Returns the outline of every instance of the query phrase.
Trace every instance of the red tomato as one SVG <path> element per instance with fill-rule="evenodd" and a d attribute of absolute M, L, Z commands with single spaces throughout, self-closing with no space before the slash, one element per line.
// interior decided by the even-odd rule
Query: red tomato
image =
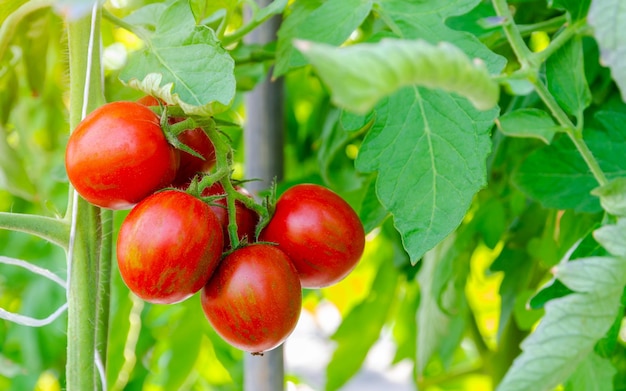
<path fill-rule="evenodd" d="M 256 226 L 259 220 L 259 216 L 255 211 L 248 208 L 241 202 L 235 201 L 237 229 L 238 237 L 240 241 L 246 238 L 249 244 L 255 240 Z M 227 202 L 226 198 L 219 198 L 213 202 L 219 206 L 211 206 L 214 212 L 223 228 L 225 250 L 229 248 L 231 244 L 228 232 L 228 226 L 229 222 L 227 210 Z M 221 195 L 226 194 L 223 187 L 220 183 L 216 183 L 205 189 L 202 194 L 204 196 Z M 245 195 L 250 195 L 243 187 L 236 190 Z"/>
<path fill-rule="evenodd" d="M 67 173 L 70 181 L 81 196 L 94 205 L 112 209 L 127 209 L 154 192 L 169 185 L 173 179 L 179 166 L 179 155 L 176 149 L 169 145 L 159 124 L 159 117 L 144 106 L 133 102 L 113 102 L 102 106 L 91 113 L 81 122 L 70 136 L 67 147 L 65 159 Z"/>
<path fill-rule="evenodd" d="M 202 156 L 204 160 L 180 150 L 180 165 L 175 178 L 172 184 L 177 187 L 183 187 L 189 183 L 197 173 L 208 173 L 214 166 L 216 162 L 215 151 L 214 146 L 207 134 L 200 128 L 186 130 L 179 135 L 178 139 L 184 144 L 188 146 Z M 137 102 L 147 106 L 159 106 L 159 101 L 151 96 L 145 96 L 137 101 Z M 185 119 L 184 118 L 171 117 L 168 121 L 171 125 Z"/>
<path fill-rule="evenodd" d="M 134 207 L 121 225 L 117 245 L 117 255 L 120 274 L 131 291 L 144 300 L 154 303 L 168 304 L 182 301 L 201 289 L 210 278 L 218 263 L 222 253 L 223 243 L 222 227 L 209 206 L 200 200 L 184 192 L 176 190 L 166 190 L 153 194 Z"/>
<path fill-rule="evenodd" d="M 262 241 L 275 242 L 289 257 L 298 271 L 302 285 L 306 288 L 318 288 L 331 285 L 339 281 L 352 271 L 362 256 L 365 242 L 365 233 L 359 218 L 352 208 L 337 194 L 321 186 L 310 184 L 302 184 L 291 187 L 277 200 L 275 212 L 267 226 L 262 231 L 259 239 Z"/>
<path fill-rule="evenodd" d="M 180 165 L 173 183 L 174 186 L 182 186 L 189 183 L 197 173 L 208 173 L 214 166 L 216 162 L 215 151 L 214 146 L 208 136 L 202 128 L 197 128 L 186 130 L 177 137 L 182 143 L 188 146 L 193 150 L 203 156 L 204 160 L 180 150 Z"/>
<path fill-rule="evenodd" d="M 148 95 L 145 96 L 137 100 L 137 103 L 147 106 L 159 106 L 159 100 L 156 98 L 152 96 Z"/>
<path fill-rule="evenodd" d="M 201 304 L 207 319 L 221 337 L 230 344 L 244 351 L 258 353 L 273 349 L 285 341 L 294 329 L 300 315 L 302 299 L 301 288 L 297 273 L 287 256 L 273 245 L 256 244 L 236 250 L 223 259 L 212 277 L 201 293 Z"/>

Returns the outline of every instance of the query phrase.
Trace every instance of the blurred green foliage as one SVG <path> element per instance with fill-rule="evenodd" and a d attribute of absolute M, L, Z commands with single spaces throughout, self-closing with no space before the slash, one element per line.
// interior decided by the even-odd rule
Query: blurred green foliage
<path fill-rule="evenodd" d="M 480 154 L 487 156 L 486 177 L 472 178 L 480 191 L 468 200 L 469 210 L 456 209 L 462 220 L 446 217 L 446 224 L 459 227 L 445 239 L 424 256 L 410 258 L 405 248 L 411 247 L 397 230 L 398 213 L 415 209 L 417 195 L 405 184 L 419 177 L 420 172 L 407 172 L 403 178 L 390 168 L 398 155 L 378 155 L 374 173 L 357 171 L 354 164 L 370 130 L 385 131 L 380 112 L 360 117 L 337 108 L 313 68 L 304 65 L 298 53 L 288 51 L 279 64 L 285 79 L 285 177 L 278 187 L 279 192 L 294 184 L 308 182 L 324 184 L 341 194 L 360 214 L 369 234 L 364 258 L 355 271 L 340 284 L 320 291 L 305 291 L 304 310 L 316 317 L 323 303 L 331 303 L 341 316 L 341 325 L 326 334 L 334 349 L 325 373 L 327 390 L 339 389 L 358 373 L 381 334 L 391 334 L 396 348 L 388 366 L 407 362 L 412 368 L 412 382 L 423 390 L 492 390 L 505 375 L 520 351 L 518 346 L 533 330 L 549 302 L 570 292 L 549 272 L 582 237 L 585 249 L 598 250 L 590 232 L 604 221 L 597 200 L 587 193 L 595 184 L 580 158 L 569 141 L 558 134 L 550 147 L 538 140 L 507 136 L 489 125 L 483 129 Z M 62 18 L 51 8 L 43 8 L 18 24 L 0 66 L 0 211 L 58 216 L 67 208 L 68 185 L 64 170 L 64 146 L 70 131 L 67 121 L 67 41 Z M 243 354 L 221 340 L 205 321 L 196 296 L 175 306 L 149 305 L 131 295 L 114 267 L 106 376 L 110 390 L 241 390 L 243 382 Z M 329 43 L 342 43 L 345 39 L 375 42 L 388 35 L 433 38 L 408 16 L 424 14 L 435 2 L 385 1 L 386 14 L 370 2 L 356 1 L 362 8 L 334 35 L 306 25 L 306 16 L 316 12 L 315 20 L 332 22 L 328 14 L 351 11 L 340 1 L 297 0 L 284 12 L 288 22 L 277 46 L 239 45 L 230 52 L 235 60 L 238 91 L 230 109 L 222 117 L 246 121 L 242 95 L 265 77 L 277 51 L 284 49 L 288 38 L 316 38 Z M 66 347 L 65 315 L 49 325 L 35 329 L 0 320 L 0 390 L 61 390 L 64 386 Z M 577 82 L 591 86 L 569 100 L 570 114 L 597 130 L 588 141 L 608 173 L 623 177 L 619 125 L 609 121 L 606 112 L 626 113 L 626 108 L 606 69 L 599 66 L 599 52 L 594 41 L 586 37 L 572 49 L 577 58 L 584 54 L 584 70 L 576 68 Z M 460 29 L 473 33 L 469 46 L 490 52 L 492 68 L 502 67 L 504 56 L 512 67 L 515 61 L 498 28 L 477 22 L 495 15 L 489 1 L 447 1 L 465 13 L 438 15 L 433 28 L 454 40 L 468 37 Z M 65 292 L 56 285 L 23 270 L 0 264 L 0 308 L 35 317 L 45 317 L 65 302 Z M 563 380 L 566 390 L 577 390 L 598 372 L 613 377 L 613 390 L 626 390 L 626 343 L 620 333 L 623 309 L 611 330 L 571 378 Z M 106 20 L 102 21 L 106 100 L 135 100 L 143 94 L 122 84 L 119 75 L 128 55 L 142 46 L 135 36 Z M 31 261 L 63 277 L 66 272 L 65 253 L 51 244 L 23 234 L 0 230 L 0 255 Z M 191 1 L 197 20 L 218 31 L 234 32 L 242 26 L 242 1 Z M 571 2 L 555 1 L 558 10 L 547 6 L 544 1 L 511 1 L 518 10 L 516 22 L 532 26 L 558 17 L 560 23 L 538 26 L 547 35 L 563 25 L 562 10 Z M 499 102 L 504 114 L 523 108 L 545 109 L 535 94 L 517 94 L 513 85 Z M 243 180 L 243 132 L 239 125 L 223 129 L 234 142 L 236 175 Z M 120 18 L 151 2 L 135 0 L 124 3 L 110 1 L 104 6 Z M 413 106 L 399 95 L 388 120 L 406 121 Z M 395 217 L 380 203 L 381 193 L 394 186 Z M 11 1 L 0 9 L 0 22 L 23 2 Z M 402 150 L 410 137 L 388 136 L 387 142 Z M 557 84 L 561 76 L 553 72 L 557 62 L 547 65 L 546 78 Z M 428 97 L 457 102 L 441 93 L 423 92 Z M 307 383 L 305 376 L 287 373 L 294 383 Z M 457 204 L 456 194 L 444 194 L 445 204 Z M 126 213 L 115 212 L 115 233 Z M 554 164 L 557 154 L 572 165 Z M 405 234 L 416 220 L 404 219 Z M 574 177 L 555 184 L 553 176 Z M 373 159 L 361 164 L 370 170 Z M 433 106 L 428 116 L 441 110 Z M 385 149 L 369 149 L 374 155 Z M 415 13 L 403 15 L 405 7 Z"/>

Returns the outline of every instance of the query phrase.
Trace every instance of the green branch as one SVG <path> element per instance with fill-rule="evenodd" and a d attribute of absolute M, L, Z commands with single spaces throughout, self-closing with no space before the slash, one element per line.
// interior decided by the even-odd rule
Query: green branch
<path fill-rule="evenodd" d="M 522 37 L 526 37 L 537 31 L 543 31 L 547 33 L 557 32 L 567 21 L 567 16 L 564 14 L 554 18 L 536 23 L 517 25 L 517 27 Z M 502 30 L 496 29 L 483 34 L 479 38 L 487 47 L 496 47 L 508 41 Z"/>
<path fill-rule="evenodd" d="M 67 249 L 69 240 L 69 225 L 65 220 L 36 215 L 11 213 L 7 212 L 0 212 L 0 229 L 4 229 L 31 234 L 37 236 L 57 245 L 63 249 Z"/>
<path fill-rule="evenodd" d="M 549 57 L 566 43 L 580 32 L 582 28 L 586 27 L 586 22 L 583 18 L 583 20 L 579 20 L 572 24 L 568 26 L 551 41 L 547 48 L 539 52 L 530 54 L 532 58 L 532 63 L 536 64 L 540 64 L 546 61 Z"/>
<path fill-rule="evenodd" d="M 215 148 L 216 164 L 216 172 L 225 174 L 219 180 L 223 187 L 226 194 L 228 221 L 228 232 L 232 249 L 239 247 L 239 240 L 237 232 L 236 211 L 236 206 L 235 201 L 238 193 L 234 188 L 231 181 L 232 149 L 229 143 L 225 142 L 215 126 L 214 122 L 210 122 L 209 126 L 203 127 L 207 133 Z"/>
<path fill-rule="evenodd" d="M 583 140 L 582 131 L 577 129 L 563 110 L 558 104 L 546 86 L 540 80 L 533 83 L 536 91 L 542 100 L 550 110 L 552 114 L 564 128 L 566 133 L 574 144 L 598 183 L 602 186 L 607 184 L 608 180 L 591 151 Z"/>
<path fill-rule="evenodd" d="M 112 264 L 113 234 L 113 212 L 109 210 L 101 209 L 100 212 L 101 229 L 102 235 L 98 250 L 99 256 L 97 264 L 96 318 L 96 333 L 95 348 L 103 362 L 106 362 L 108 343 L 107 345 L 108 336 L 110 308 L 110 299 Z"/>
<path fill-rule="evenodd" d="M 102 17 L 115 25 L 124 29 L 132 33 L 138 37 L 144 42 L 148 42 L 144 30 L 133 25 L 116 16 L 109 11 L 105 8 L 102 8 Z"/>
<path fill-rule="evenodd" d="M 545 85 L 538 77 L 539 67 L 546 59 L 578 33 L 585 25 L 585 21 L 579 21 L 569 26 L 551 42 L 549 46 L 544 51 L 537 53 L 532 53 L 524 42 L 519 30 L 515 24 L 506 0 L 493 0 L 492 2 L 497 15 L 506 19 L 502 27 L 511 47 L 523 68 L 513 77 L 522 76 L 532 83 L 537 93 L 559 124 L 564 127 L 565 131 L 574 144 L 596 180 L 601 185 L 606 185 L 608 181 L 599 164 L 584 141 L 582 135 L 582 129 L 578 129 L 572 122 Z"/>
<path fill-rule="evenodd" d="M 261 218 L 261 222 L 268 214 L 267 209 L 257 203 L 251 198 L 237 191 L 232 184 L 232 160 L 233 152 L 229 143 L 224 140 L 224 138 L 217 129 L 214 121 L 211 119 L 208 121 L 200 121 L 200 124 L 213 144 L 215 149 L 216 163 L 216 168 L 214 173 L 203 177 L 198 185 L 200 194 L 207 187 L 216 182 L 220 182 L 224 189 L 226 196 L 228 219 L 228 232 L 232 249 L 237 248 L 240 243 L 237 232 L 236 211 L 236 202 L 240 202 L 246 207 L 256 212 Z"/>
<path fill-rule="evenodd" d="M 502 17 L 504 20 L 502 27 L 506 37 L 510 44 L 512 49 L 523 68 L 530 66 L 529 60 L 531 57 L 532 53 L 524 41 L 522 36 L 518 28 L 510 11 L 508 4 L 506 0 L 493 0 L 492 3 L 497 15 Z"/>

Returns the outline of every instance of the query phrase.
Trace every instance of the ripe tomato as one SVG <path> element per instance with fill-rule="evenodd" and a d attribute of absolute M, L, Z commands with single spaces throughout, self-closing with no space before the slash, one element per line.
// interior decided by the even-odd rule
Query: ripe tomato
<path fill-rule="evenodd" d="M 341 280 L 356 266 L 364 250 L 365 236 L 364 230 L 359 218 L 352 208 L 337 194 L 321 186 L 310 184 L 302 184 L 291 187 L 277 200 L 275 212 L 267 226 L 262 231 L 259 239 L 262 241 L 275 242 L 289 257 L 298 271 L 302 285 L 306 288 L 316 288 L 328 286 Z"/>
<path fill-rule="evenodd" d="M 244 351 L 258 353 L 273 349 L 285 341 L 294 329 L 297 323 L 301 309 L 302 297 L 300 284 L 297 273 L 287 256 L 275 246 L 259 244 L 238 248 L 223 259 L 218 268 L 201 293 L 201 304 L 207 319 L 221 337 L 230 344 Z"/>
<path fill-rule="evenodd" d="M 174 186 L 182 186 L 189 183 L 197 173 L 208 173 L 214 166 L 216 162 L 215 151 L 214 146 L 208 136 L 202 128 L 188 129 L 178 135 L 178 139 L 184 144 L 203 156 L 204 160 L 190 154 L 184 151 L 180 151 L 180 165 L 173 183 Z"/>
<path fill-rule="evenodd" d="M 237 229 L 238 237 L 240 241 L 247 237 L 248 244 L 255 240 L 256 226 L 259 220 L 258 214 L 254 211 L 246 207 L 242 202 L 235 201 Z M 213 202 L 218 206 L 210 206 L 223 227 L 224 241 L 224 248 L 228 249 L 231 244 L 228 232 L 228 226 L 229 222 L 227 209 L 227 202 L 226 198 L 220 198 Z M 225 194 L 223 186 L 219 183 L 216 183 L 202 191 L 203 196 L 209 196 Z M 249 193 L 243 188 L 236 189 L 241 193 L 249 196 Z"/>
<path fill-rule="evenodd" d="M 218 263 L 222 253 L 223 243 L 222 229 L 217 219 L 209 206 L 200 200 L 184 192 L 176 190 L 167 190 L 153 194 L 134 207 L 121 225 L 117 245 L 117 255 L 120 274 L 131 291 L 144 300 L 155 303 L 167 304 L 182 301 L 201 289 L 210 278 Z"/>
<path fill-rule="evenodd" d="M 144 106 L 133 102 L 121 102 L 107 103 L 91 113 L 81 122 L 70 136 L 67 146 L 65 160 L 67 173 L 70 181 L 81 196 L 94 205 L 112 209 L 127 209 L 154 192 L 170 184 L 174 177 L 179 165 L 179 155 L 176 149 L 169 145 L 159 124 L 159 117 Z"/>
<path fill-rule="evenodd" d="M 184 130 L 177 138 L 183 143 L 202 156 L 204 160 L 180 150 L 180 165 L 172 185 L 178 187 L 183 187 L 189 183 L 197 173 L 208 173 L 214 166 L 216 162 L 215 151 L 214 146 L 207 134 L 200 128 Z M 159 106 L 159 101 L 151 96 L 145 96 L 140 99 L 137 102 L 147 106 Z M 167 121 L 172 124 L 182 121 L 185 118 L 180 118 L 172 117 Z"/>

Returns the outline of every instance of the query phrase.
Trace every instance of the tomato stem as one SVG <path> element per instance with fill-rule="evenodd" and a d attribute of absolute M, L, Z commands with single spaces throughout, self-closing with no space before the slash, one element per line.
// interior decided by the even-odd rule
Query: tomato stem
<path fill-rule="evenodd" d="M 522 67 L 518 72 L 533 84 L 535 90 L 544 103 L 575 145 L 597 182 L 601 185 L 605 185 L 608 181 L 598 162 L 584 141 L 582 135 L 582 124 L 574 125 L 547 87 L 539 78 L 539 66 L 552 54 L 578 33 L 584 25 L 584 21 L 576 22 L 569 26 L 551 42 L 547 49 L 539 53 L 532 53 L 524 41 L 510 11 L 506 0 L 491 0 L 497 15 L 503 17 L 505 21 L 502 27 L 511 47 Z"/>
<path fill-rule="evenodd" d="M 0 229 L 5 229 L 27 233 L 37 236 L 57 245 L 64 249 L 67 249 L 69 240 L 69 224 L 64 220 L 37 215 L 0 212 Z"/>
<path fill-rule="evenodd" d="M 261 221 L 265 220 L 268 213 L 267 209 L 257 203 L 251 198 L 237 191 L 233 185 L 232 178 L 233 152 L 231 145 L 218 130 L 214 121 L 211 119 L 208 121 L 200 121 L 203 128 L 214 145 L 216 160 L 216 168 L 214 173 L 203 177 L 198 185 L 200 194 L 207 187 L 214 183 L 218 182 L 223 186 L 226 197 L 227 210 L 229 223 L 227 229 L 229 236 L 232 249 L 238 248 L 240 244 L 237 232 L 238 230 L 236 218 L 236 202 L 240 202 L 248 208 L 259 214 Z"/>
<path fill-rule="evenodd" d="M 138 37 L 143 41 L 147 43 L 148 41 L 145 34 L 144 30 L 133 25 L 127 22 L 113 14 L 105 8 L 102 8 L 102 17 L 103 17 L 115 25 L 124 29 L 132 33 Z"/>
<path fill-rule="evenodd" d="M 68 391 L 104 389 L 103 378 L 99 379 L 97 366 L 104 372 L 103 366 L 95 363 L 105 363 L 106 346 L 108 327 L 112 234 L 111 212 L 99 209 L 77 196 L 74 189 L 70 186 L 67 219 L 71 224 L 67 254 L 68 262 L 68 334 L 66 374 Z M 79 19 L 68 23 L 69 62 L 70 74 L 70 105 L 69 110 L 70 128 L 74 129 L 86 114 L 104 103 L 100 56 L 100 9 L 95 4 L 91 14 Z"/>

